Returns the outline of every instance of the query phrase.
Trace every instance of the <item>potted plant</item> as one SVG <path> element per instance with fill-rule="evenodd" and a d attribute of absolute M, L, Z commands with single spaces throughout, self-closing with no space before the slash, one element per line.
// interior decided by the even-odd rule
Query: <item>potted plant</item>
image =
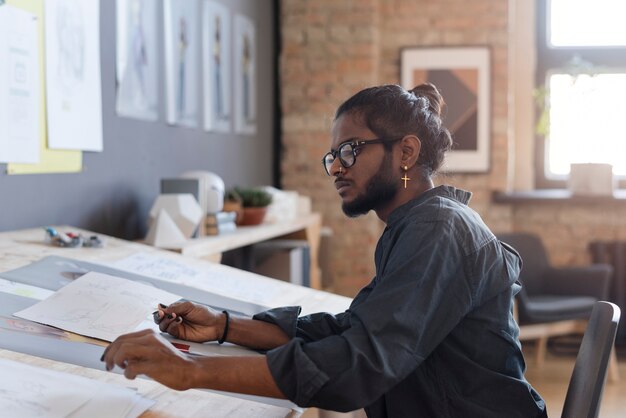
<path fill-rule="evenodd" d="M 243 215 L 241 220 L 237 222 L 240 225 L 257 225 L 261 223 L 265 217 L 267 211 L 267 207 L 272 203 L 272 195 L 268 192 L 260 188 L 243 188 L 235 187 L 234 192 L 240 197 L 243 210 Z"/>

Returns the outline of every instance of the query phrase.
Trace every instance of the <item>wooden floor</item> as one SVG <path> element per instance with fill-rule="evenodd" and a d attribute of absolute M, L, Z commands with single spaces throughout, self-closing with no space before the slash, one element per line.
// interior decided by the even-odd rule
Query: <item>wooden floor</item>
<path fill-rule="evenodd" d="M 525 356 L 527 364 L 527 379 L 546 401 L 549 417 L 560 417 L 569 381 L 576 357 L 572 355 L 555 355 L 548 351 L 545 363 L 541 370 L 534 366 L 533 347 L 525 346 Z M 621 418 L 626 417 L 626 357 L 621 349 L 618 356 L 620 379 L 617 383 L 606 382 L 599 417 L 604 418 Z"/>
<path fill-rule="evenodd" d="M 544 365 L 541 370 L 534 366 L 534 348 L 531 343 L 524 344 L 524 351 L 527 364 L 527 370 L 526 377 L 544 399 L 548 407 L 548 417 L 553 418 L 560 417 L 564 401 L 575 360 L 575 355 L 556 355 L 548 351 Z M 626 418 L 626 350 L 621 349 L 618 354 L 620 381 L 616 383 L 607 382 L 605 386 L 599 418 Z M 303 418 L 340 418 L 361 418 L 363 413 L 342 414 L 319 411 L 313 408 L 305 411 Z"/>

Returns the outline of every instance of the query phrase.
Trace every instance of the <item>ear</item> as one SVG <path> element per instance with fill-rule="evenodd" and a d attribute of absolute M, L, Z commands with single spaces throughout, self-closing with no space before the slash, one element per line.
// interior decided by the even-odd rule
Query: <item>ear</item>
<path fill-rule="evenodd" d="M 421 148 L 421 142 L 419 138 L 415 135 L 407 135 L 402 138 L 400 147 L 402 154 L 401 160 L 401 164 L 409 167 L 410 168 L 416 165 L 419 155 Z"/>

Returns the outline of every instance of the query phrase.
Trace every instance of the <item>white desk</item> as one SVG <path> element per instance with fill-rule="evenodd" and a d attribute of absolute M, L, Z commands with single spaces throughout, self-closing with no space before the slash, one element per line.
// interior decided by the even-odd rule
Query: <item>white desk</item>
<path fill-rule="evenodd" d="M 212 261 L 219 262 L 223 252 L 275 238 L 282 237 L 292 239 L 302 239 L 308 241 L 310 252 L 310 283 L 312 288 L 321 290 L 321 278 L 318 261 L 319 244 L 320 244 L 321 217 L 320 213 L 313 213 L 278 223 L 262 224 L 255 226 L 240 226 L 234 231 L 214 236 L 208 236 L 191 239 L 180 245 L 163 248 L 192 257 L 208 259 Z"/>
<path fill-rule="evenodd" d="M 209 410 L 212 417 L 227 417 L 240 416 L 238 412 L 248 416 L 270 418 L 288 418 L 297 417 L 300 413 L 289 408 L 266 404 L 207 391 L 191 390 L 180 392 L 171 390 L 151 380 L 143 379 L 128 380 L 120 375 L 100 370 L 93 369 L 0 349 L 0 358 L 16 361 L 43 368 L 77 375 L 114 385 L 136 389 L 139 394 L 146 398 L 156 401 L 155 405 L 141 415 L 142 418 L 173 417 L 206 417 Z"/>
<path fill-rule="evenodd" d="M 207 273 L 229 282 L 224 287 L 224 295 L 233 298 L 240 297 L 248 301 L 268 306 L 301 305 L 305 314 L 320 311 L 339 312 L 345 310 L 349 304 L 350 299 L 340 296 L 264 277 L 204 260 L 186 257 L 172 252 L 160 250 L 150 246 L 105 236 L 105 248 L 61 248 L 49 245 L 44 242 L 45 233 L 43 228 L 0 233 L 0 272 L 21 267 L 49 255 L 55 255 L 98 263 L 110 263 L 139 252 L 153 254 L 185 264 L 197 269 L 204 269 Z M 273 417 L 278 416 L 297 416 L 300 412 L 282 407 L 262 404 L 260 408 L 255 401 L 249 405 L 244 402 L 248 400 L 203 391 L 181 392 L 172 391 L 155 383 L 141 379 L 136 381 L 145 386 L 147 393 L 153 394 L 159 403 L 145 416 L 192 416 L 212 411 L 211 416 L 223 417 L 237 416 L 237 411 L 252 409 L 255 413 L 246 412 L 245 416 Z M 120 376 L 82 367 L 0 350 L 0 357 L 15 358 L 28 363 L 65 370 L 73 373 L 94 376 L 99 379 L 124 379 Z M 61 231 L 81 232 L 88 236 L 94 233 L 70 227 L 56 227 Z M 190 407 L 183 412 L 179 406 L 179 399 Z M 204 406 L 193 408 L 194 401 Z"/>

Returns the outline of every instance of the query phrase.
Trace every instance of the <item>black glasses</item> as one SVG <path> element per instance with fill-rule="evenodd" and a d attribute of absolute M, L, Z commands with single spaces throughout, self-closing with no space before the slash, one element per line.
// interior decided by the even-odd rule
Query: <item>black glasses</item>
<path fill-rule="evenodd" d="M 341 164 L 344 168 L 348 168 L 354 165 L 356 161 L 357 150 L 361 147 L 369 144 L 392 143 L 398 141 L 403 138 L 388 139 L 378 138 L 368 140 L 355 140 L 351 142 L 346 142 L 340 145 L 336 151 L 332 150 L 325 154 L 322 160 L 323 165 L 327 174 L 331 175 L 330 171 L 333 164 L 338 155 Z"/>

